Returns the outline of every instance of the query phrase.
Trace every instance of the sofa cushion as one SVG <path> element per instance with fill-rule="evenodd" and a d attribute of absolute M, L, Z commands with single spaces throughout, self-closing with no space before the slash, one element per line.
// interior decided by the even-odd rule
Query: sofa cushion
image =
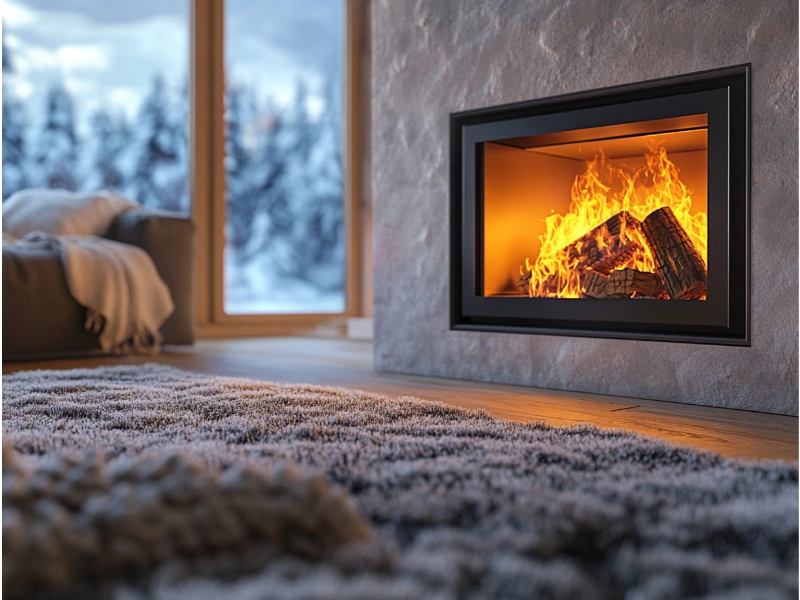
<path fill-rule="evenodd" d="M 121 213 L 139 207 L 137 203 L 124 197 L 109 191 L 89 192 L 76 193 L 61 189 L 25 189 L 11 195 L 2 205 L 2 230 L 21 238 L 33 230 L 55 235 L 101 235 L 105 234 L 114 218 Z"/>

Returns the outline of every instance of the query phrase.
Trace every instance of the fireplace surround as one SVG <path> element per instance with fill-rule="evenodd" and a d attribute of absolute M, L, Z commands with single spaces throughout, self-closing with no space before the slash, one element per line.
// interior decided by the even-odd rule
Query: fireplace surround
<path fill-rule="evenodd" d="M 451 114 L 451 316 L 453 329 L 745 345 L 749 344 L 748 288 L 749 284 L 749 64 L 645 82 Z"/>
<path fill-rule="evenodd" d="M 376 370 L 536 387 L 532 394 L 590 393 L 798 415 L 798 168 L 797 55 L 785 49 L 798 46 L 798 5 L 777 0 L 737 4 L 735 11 L 727 3 L 669 0 L 643 4 L 640 0 L 557 2 L 446 0 L 414 3 L 372 3 L 371 162 L 374 257 L 374 341 Z M 452 329 L 451 301 L 450 176 L 450 114 L 604 88 L 751 63 L 750 130 L 750 234 L 749 345 L 710 344 L 479 330 Z"/>

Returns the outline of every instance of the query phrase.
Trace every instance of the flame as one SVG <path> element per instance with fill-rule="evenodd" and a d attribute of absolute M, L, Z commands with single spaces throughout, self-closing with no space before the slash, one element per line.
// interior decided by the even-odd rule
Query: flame
<path fill-rule="evenodd" d="M 524 267 L 520 267 L 521 277 L 529 280 L 529 296 L 534 297 L 578 298 L 583 296 L 578 267 L 579 259 L 568 251 L 569 247 L 612 217 L 624 211 L 641 221 L 656 209 L 669 206 L 707 265 L 707 213 L 698 211 L 693 214 L 691 191 L 680 181 L 678 168 L 669 160 L 665 148 L 657 143 L 651 143 L 644 156 L 646 165 L 636 168 L 631 168 L 622 163 L 607 159 L 601 150 L 587 165 L 586 171 L 576 177 L 571 189 L 571 202 L 568 214 L 553 214 L 545 218 L 545 233 L 540 236 L 541 250 L 534 263 L 527 259 Z M 647 272 L 655 272 L 654 261 L 644 236 L 637 228 L 627 227 L 623 218 L 619 238 L 621 242 L 639 244 L 632 256 L 626 263 L 615 268 L 631 268 Z M 596 236 L 598 247 L 606 247 L 608 238 L 599 231 Z"/>

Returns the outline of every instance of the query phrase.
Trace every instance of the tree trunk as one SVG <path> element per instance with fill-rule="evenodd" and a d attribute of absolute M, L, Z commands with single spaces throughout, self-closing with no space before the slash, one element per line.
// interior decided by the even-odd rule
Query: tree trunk
<path fill-rule="evenodd" d="M 675 299 L 700 299 L 706 296 L 708 287 L 706 265 L 672 211 L 669 207 L 664 207 L 649 214 L 643 221 L 641 226 L 651 250 L 656 266 L 656 273 L 663 283 L 670 298 Z"/>

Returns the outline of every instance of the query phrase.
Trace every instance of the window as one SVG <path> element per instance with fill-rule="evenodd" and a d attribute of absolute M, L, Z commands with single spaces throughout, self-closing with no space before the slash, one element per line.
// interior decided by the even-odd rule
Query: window
<path fill-rule="evenodd" d="M 197 230 L 197 316 L 201 335 L 251 333 L 255 324 L 266 334 L 276 326 L 308 326 L 336 315 L 357 313 L 358 301 L 356 168 L 353 160 L 360 139 L 349 130 L 358 100 L 343 92 L 357 87 L 353 30 L 345 37 L 346 24 L 366 22 L 364 0 L 169 0 L 123 3 L 100 0 L 6 0 L 3 7 L 3 199 L 24 187 L 61 187 L 73 190 L 113 189 L 149 207 L 191 213 Z"/>
<path fill-rule="evenodd" d="M 342 146 L 343 117 L 342 94 L 344 3 L 336 0 L 306 0 L 264 3 L 258 0 L 227 0 L 225 4 L 225 189 L 224 312 L 229 314 L 302 313 L 342 313 L 345 308 L 345 263 Z"/>
<path fill-rule="evenodd" d="M 188 0 L 164 0 L 158 3 L 119 3 L 102 0 L 6 0 L 3 6 L 3 200 L 24 187 L 45 187 L 78 190 L 113 189 L 138 201 L 145 206 L 183 212 L 189 212 L 188 113 Z"/>

